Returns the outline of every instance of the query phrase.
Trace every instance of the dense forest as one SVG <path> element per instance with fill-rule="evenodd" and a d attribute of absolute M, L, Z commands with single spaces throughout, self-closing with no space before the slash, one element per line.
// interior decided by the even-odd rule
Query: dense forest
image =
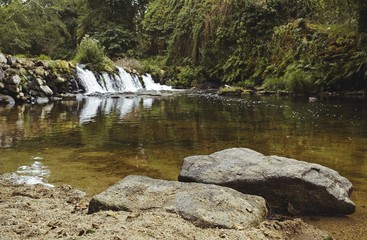
<path fill-rule="evenodd" d="M 120 59 L 138 59 L 145 70 L 150 72 L 162 81 L 179 86 L 189 87 L 210 83 L 220 86 L 226 84 L 247 88 L 259 87 L 274 91 L 287 91 L 299 93 L 330 91 L 353 91 L 367 88 L 367 2 L 363 0 L 0 0 L 0 52 L 25 57 L 36 57 L 42 59 L 56 59 L 75 60 L 80 62 L 96 61 L 106 63 Z M 91 57 L 86 58 L 79 53 L 81 48 L 91 50 Z"/>

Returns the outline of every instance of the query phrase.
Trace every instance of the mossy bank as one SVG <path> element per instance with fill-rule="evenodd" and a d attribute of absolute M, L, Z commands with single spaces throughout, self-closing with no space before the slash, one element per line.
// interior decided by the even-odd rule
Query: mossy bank
<path fill-rule="evenodd" d="M 16 58 L 10 55 L 5 55 L 0 53 L 0 93 L 11 96 L 16 101 L 26 101 L 31 99 L 31 97 L 53 97 L 61 94 L 70 93 L 78 93 L 78 88 L 75 66 L 70 62 L 59 60 L 43 60 L 20 58 Z"/>

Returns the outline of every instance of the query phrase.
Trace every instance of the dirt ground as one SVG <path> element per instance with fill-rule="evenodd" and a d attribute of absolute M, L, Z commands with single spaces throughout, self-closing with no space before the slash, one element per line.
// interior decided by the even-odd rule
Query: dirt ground
<path fill-rule="evenodd" d="M 16 185 L 0 176 L 0 225 L 1 239 L 5 240 L 28 239 L 109 239 L 113 240 L 130 239 L 236 239 L 290 239 L 294 240 L 325 239 L 332 239 L 328 233 L 323 232 L 312 226 L 305 223 L 299 219 L 280 221 L 265 221 L 258 228 L 244 229 L 201 229 L 186 221 L 176 214 L 159 211 L 129 212 L 120 212 L 106 211 L 88 215 L 87 210 L 89 199 L 81 192 L 69 186 L 63 186 L 55 188 L 46 188 L 40 185 Z"/>

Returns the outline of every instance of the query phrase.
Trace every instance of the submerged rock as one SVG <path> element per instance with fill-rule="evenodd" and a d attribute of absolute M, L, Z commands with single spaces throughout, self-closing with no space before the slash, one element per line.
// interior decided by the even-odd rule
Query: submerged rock
<path fill-rule="evenodd" d="M 244 148 L 234 148 L 217 152 L 210 155 L 194 156 L 185 158 L 183 164 L 179 177 L 179 181 L 206 183 L 215 184 L 230 187 L 244 193 L 258 195 L 264 197 L 267 201 L 272 211 L 280 213 L 303 214 L 350 214 L 355 212 L 355 206 L 349 197 L 352 191 L 352 184 L 345 178 L 339 175 L 336 171 L 320 165 L 277 156 L 267 156 L 252 150 Z"/>
<path fill-rule="evenodd" d="M 267 212 L 265 201 L 262 197 L 246 195 L 229 188 L 214 185 L 194 183 L 183 183 L 174 181 L 158 180 L 147 177 L 139 176 L 128 176 L 116 184 L 105 191 L 92 198 L 89 205 L 88 213 L 94 213 L 103 210 L 118 210 L 135 212 L 153 210 L 161 210 L 178 214 L 183 218 L 191 222 L 196 226 L 204 228 L 220 227 L 221 228 L 237 228 L 246 229 L 254 226 L 258 226 L 265 219 Z"/>
<path fill-rule="evenodd" d="M 15 103 L 14 99 L 10 96 L 6 95 L 4 95 L 0 94 L 0 105 L 3 104 L 11 104 L 11 105 Z"/>

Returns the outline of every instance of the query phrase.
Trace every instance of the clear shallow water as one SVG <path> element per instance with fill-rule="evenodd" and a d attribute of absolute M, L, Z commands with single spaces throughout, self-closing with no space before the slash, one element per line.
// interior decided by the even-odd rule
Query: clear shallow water
<path fill-rule="evenodd" d="M 132 174 L 137 174 L 166 179 L 177 179 L 183 157 L 196 154 L 206 154 L 232 147 L 247 147 L 268 155 L 273 154 L 321 164 L 333 168 L 353 182 L 358 202 L 364 205 L 367 197 L 367 99 L 324 99 L 310 103 L 307 98 L 294 99 L 277 97 L 221 98 L 210 96 L 188 95 L 159 97 L 149 96 L 110 98 L 87 97 L 78 101 L 62 101 L 39 105 L 20 105 L 12 107 L 0 106 L 0 173 L 17 171 L 21 166 L 30 166 L 36 161 L 41 162 L 49 171 L 47 181 L 52 184 L 69 184 L 85 191 L 92 195 L 102 191 L 125 176 Z"/>

